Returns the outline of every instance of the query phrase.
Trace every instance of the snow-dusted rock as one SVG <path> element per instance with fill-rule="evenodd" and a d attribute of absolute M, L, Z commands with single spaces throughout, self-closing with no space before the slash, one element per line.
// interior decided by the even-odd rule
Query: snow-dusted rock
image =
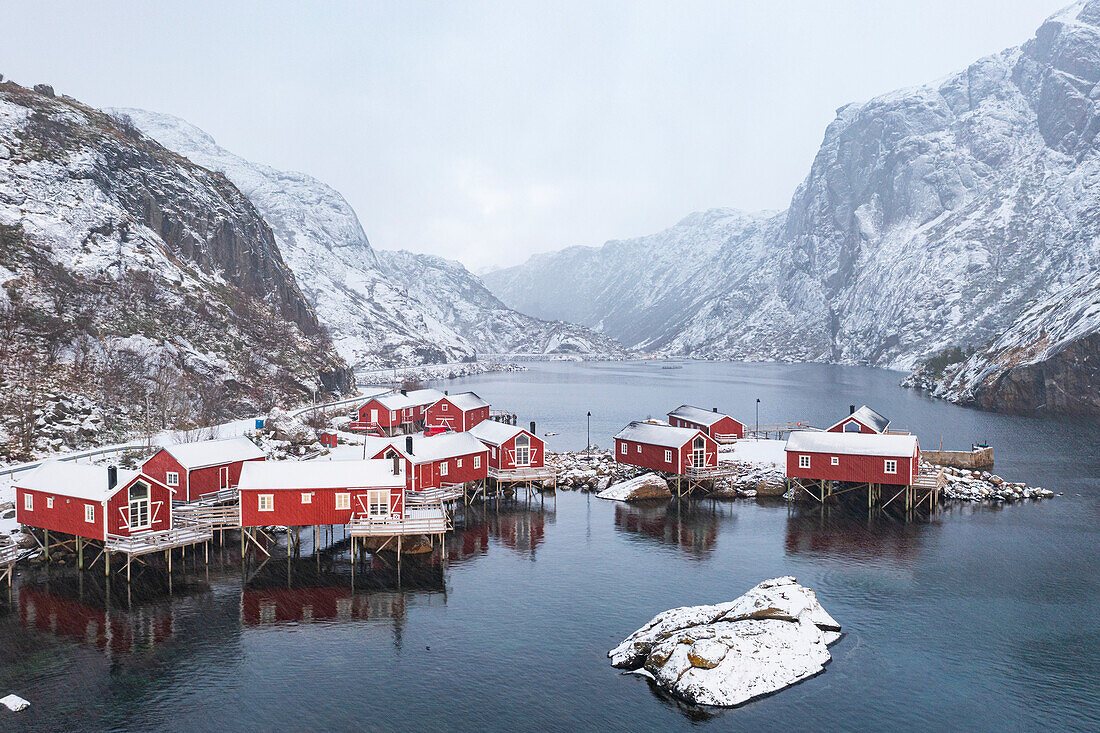
<path fill-rule="evenodd" d="M 820 672 L 831 657 L 827 646 L 840 638 L 840 625 L 821 607 L 814 592 L 798 584 L 792 576 L 766 580 L 735 600 L 724 604 L 676 608 L 660 614 L 608 653 L 613 667 L 643 673 L 668 693 L 690 703 L 730 707 L 784 688 Z"/>
<path fill-rule="evenodd" d="M 671 498 L 671 493 L 666 480 L 652 472 L 632 479 L 612 485 L 597 494 L 597 498 L 628 502 Z"/>
<path fill-rule="evenodd" d="M 21 711 L 29 707 L 30 703 L 29 701 L 14 694 L 10 694 L 0 699 L 0 704 L 2 704 L 12 711 L 16 712 Z"/>
<path fill-rule="evenodd" d="M 276 440 L 287 441 L 292 444 L 311 444 L 316 441 L 316 435 L 314 430 L 305 424 L 301 418 L 293 415 L 286 411 L 279 408 L 273 408 L 266 419 L 264 425 L 265 431 L 270 431 Z"/>

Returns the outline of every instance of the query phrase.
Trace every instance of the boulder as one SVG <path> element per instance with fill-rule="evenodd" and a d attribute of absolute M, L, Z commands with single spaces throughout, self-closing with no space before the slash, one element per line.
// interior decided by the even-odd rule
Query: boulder
<path fill-rule="evenodd" d="M 629 502 L 660 499 L 670 499 L 671 495 L 667 481 L 654 473 L 650 473 L 609 486 L 597 494 L 597 498 Z"/>
<path fill-rule="evenodd" d="M 764 581 L 737 599 L 723 604 L 677 608 L 661 613 L 608 653 L 612 666 L 642 674 L 667 693 L 682 700 L 699 705 L 734 706 L 763 695 L 770 694 L 821 672 L 831 658 L 828 646 L 840 638 L 840 625 L 821 607 L 813 591 L 798 584 L 795 578 L 787 576 Z"/>
<path fill-rule="evenodd" d="M 279 408 L 273 408 L 264 422 L 264 428 L 272 432 L 276 440 L 283 440 L 293 444 L 313 444 L 316 440 L 316 433 L 299 418 Z"/>
<path fill-rule="evenodd" d="M 50 97 L 54 97 L 55 93 L 53 87 L 47 84 L 37 84 L 33 86 L 33 90 L 38 93 Z"/>

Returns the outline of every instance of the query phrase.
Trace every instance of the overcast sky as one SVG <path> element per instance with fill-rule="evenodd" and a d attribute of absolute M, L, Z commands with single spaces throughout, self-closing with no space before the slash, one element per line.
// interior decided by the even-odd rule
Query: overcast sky
<path fill-rule="evenodd" d="M 472 268 L 516 264 L 531 253 L 656 232 L 698 209 L 725 206 L 751 210 L 786 208 L 838 106 L 893 89 L 928 82 L 1030 37 L 1043 19 L 1067 3 L 1063 0 L 762 0 L 750 2 L 384 2 L 364 3 L 304 2 L 12 2 L 0 0 L 0 74 L 25 85 L 43 82 L 95 106 L 131 106 L 175 114 L 205 129 L 224 147 L 252 160 L 309 173 L 337 188 L 353 204 L 374 246 L 436 253 L 461 260 Z"/>

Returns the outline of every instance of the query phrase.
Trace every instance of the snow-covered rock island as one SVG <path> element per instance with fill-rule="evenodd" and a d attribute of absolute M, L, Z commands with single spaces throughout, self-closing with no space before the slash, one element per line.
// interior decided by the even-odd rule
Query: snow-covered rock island
<path fill-rule="evenodd" d="M 722 604 L 676 608 L 661 613 L 608 653 L 612 666 L 646 676 L 663 691 L 692 704 L 731 707 L 787 687 L 821 672 L 831 658 L 828 646 L 839 639 L 841 627 L 821 606 L 814 591 L 799 584 L 793 576 L 768 579 L 733 601 Z"/>

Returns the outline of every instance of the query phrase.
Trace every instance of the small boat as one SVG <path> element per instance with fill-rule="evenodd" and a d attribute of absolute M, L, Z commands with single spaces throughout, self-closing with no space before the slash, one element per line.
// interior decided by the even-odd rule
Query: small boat
<path fill-rule="evenodd" d="M 560 433 L 550 431 L 552 432 L 548 432 L 544 433 L 544 437 L 549 437 L 556 436 Z"/>
<path fill-rule="evenodd" d="M 662 369 L 670 370 L 675 369 L 682 369 L 683 367 L 679 365 L 665 365 L 661 367 L 663 368 Z"/>

